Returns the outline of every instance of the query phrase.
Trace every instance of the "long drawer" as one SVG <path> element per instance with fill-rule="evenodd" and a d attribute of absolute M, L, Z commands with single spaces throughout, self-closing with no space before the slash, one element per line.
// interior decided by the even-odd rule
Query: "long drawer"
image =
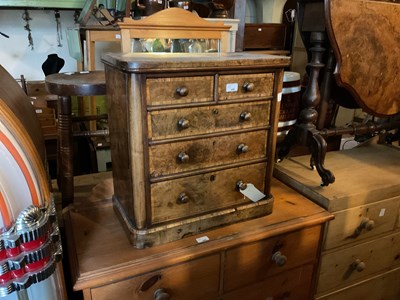
<path fill-rule="evenodd" d="M 161 176 L 201 169 L 213 166 L 227 165 L 232 163 L 255 159 L 261 159 L 266 157 L 266 139 L 268 134 L 266 130 L 260 130 L 252 132 L 212 137 L 187 141 L 155 145 L 149 148 L 149 162 L 150 176 L 153 178 Z"/>
<path fill-rule="evenodd" d="M 151 196 L 152 224 L 193 216 L 195 215 L 242 204 L 250 203 L 250 200 L 244 197 L 237 189 L 237 182 L 252 183 L 260 190 L 264 191 L 266 163 L 260 163 L 251 165 L 214 172 L 155 183 L 151 184 Z"/>
<path fill-rule="evenodd" d="M 271 102 L 264 101 L 262 102 L 247 102 L 234 104 L 203 106 L 205 107 L 174 109 L 150 111 L 147 116 L 148 120 L 148 132 L 150 140 L 158 140 L 172 138 L 230 131 L 235 130 L 259 127 L 265 127 L 269 125 L 270 106 Z"/>
<path fill-rule="evenodd" d="M 132 300 L 154 300 L 156 291 L 161 289 L 173 299 L 181 300 L 196 299 L 202 300 L 205 299 L 217 299 L 219 288 L 219 274 L 220 256 L 216 254 L 214 255 L 198 259 L 183 264 L 156 271 L 119 282 L 114 283 L 100 287 L 91 289 L 91 295 L 93 299 L 100 300 L 105 300 L 118 299 L 123 300 L 127 299 Z"/>
<path fill-rule="evenodd" d="M 343 289 L 341 289 L 333 293 L 324 295 L 316 298 L 318 300 L 332 300 L 355 299 L 382 299 L 395 300 L 400 299 L 400 286 L 399 282 L 400 274 L 400 268 L 396 268 L 398 269 L 391 270 L 382 274 L 377 275 Z"/>
<path fill-rule="evenodd" d="M 320 275 L 317 293 L 320 293 L 338 288 L 364 278 L 380 271 L 387 270 L 392 267 L 400 265 L 400 233 L 395 233 L 373 240 L 364 243 L 360 243 L 355 246 L 346 248 L 329 253 L 323 253 L 321 258 Z"/>
<path fill-rule="evenodd" d="M 314 262 L 318 249 L 318 243 L 320 235 L 320 226 L 316 226 L 287 234 L 274 238 L 228 250 L 226 254 L 225 263 L 224 291 L 226 292 L 247 286 L 271 276 L 283 272 L 291 272 L 291 269 L 305 264 Z"/>
<path fill-rule="evenodd" d="M 356 207 L 335 213 L 335 219 L 327 224 L 328 226 L 324 248 L 328 249 L 358 241 L 391 231 L 395 228 L 400 202 L 400 197 L 395 197 L 390 199 L 385 200 L 366 205 Z"/>

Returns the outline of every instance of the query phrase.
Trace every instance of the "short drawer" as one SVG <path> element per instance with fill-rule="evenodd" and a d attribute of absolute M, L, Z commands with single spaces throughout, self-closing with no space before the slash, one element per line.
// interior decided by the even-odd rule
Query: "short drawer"
<path fill-rule="evenodd" d="M 238 99 L 242 100 L 261 99 L 259 98 L 267 99 L 273 96 L 274 80 L 274 73 L 264 73 L 262 74 L 251 74 L 229 75 L 223 75 L 219 76 L 218 81 L 218 100 L 222 101 L 225 100 L 231 100 Z"/>
<path fill-rule="evenodd" d="M 230 292 L 223 296 L 223 300 L 265 299 L 269 300 L 276 299 L 295 300 L 306 299 L 310 299 L 313 274 L 313 265 L 309 264 L 271 277 L 240 289 Z"/>
<path fill-rule="evenodd" d="M 151 194 L 152 224 L 184 218 L 216 210 L 253 202 L 246 198 L 237 190 L 236 182 L 241 181 L 254 184 L 259 190 L 264 191 L 264 186 L 266 163 L 262 163 L 236 168 L 230 169 L 177 179 L 154 183 L 151 186 Z"/>
<path fill-rule="evenodd" d="M 325 295 L 317 295 L 316 300 L 332 300 L 355 299 L 400 299 L 400 286 L 399 282 L 400 274 L 400 268 L 398 268 L 370 278 L 357 284 L 352 285 L 344 289 L 341 289 L 336 292 Z"/>
<path fill-rule="evenodd" d="M 315 262 L 317 258 L 317 254 L 321 231 L 321 226 L 315 226 L 255 243 L 236 248 L 227 251 L 226 255 L 224 271 L 224 291 L 227 292 L 250 285 L 273 275 L 283 272 L 291 272 L 290 270 L 301 265 Z"/>
<path fill-rule="evenodd" d="M 380 271 L 387 270 L 394 266 L 400 265 L 400 233 L 396 233 L 377 239 L 362 243 L 352 247 L 345 248 L 340 250 L 322 254 L 318 287 L 318 293 L 329 291 L 352 283 L 363 278 L 366 278 L 372 274 Z"/>
<path fill-rule="evenodd" d="M 194 170 L 202 169 L 213 166 L 224 165 L 254 159 L 266 158 L 266 140 L 268 134 L 266 130 L 259 130 L 259 131 L 237 134 L 226 135 L 180 142 L 173 142 L 166 144 L 153 145 L 149 149 L 150 173 L 152 178 Z"/>
<path fill-rule="evenodd" d="M 157 290 L 162 289 L 173 299 L 179 299 L 183 300 L 192 299 L 214 299 L 218 296 L 219 284 L 219 272 L 220 258 L 218 254 L 198 259 L 182 264 L 128 279 L 101 287 L 91 289 L 91 295 L 93 300 L 107 300 L 114 299 L 123 300 L 127 299 L 132 300 L 152 300 L 156 299 L 154 294 Z"/>
<path fill-rule="evenodd" d="M 335 213 L 335 219 L 328 223 L 326 238 L 324 249 L 329 249 L 361 240 L 387 232 L 392 231 L 395 227 L 397 220 L 400 202 L 400 197 L 395 197 L 387 200 L 377 202 L 367 205 L 356 207 Z"/>
<path fill-rule="evenodd" d="M 148 114 L 148 125 L 149 139 L 156 140 L 212 133 L 223 132 L 234 130 L 269 126 L 270 118 L 270 109 L 271 101 L 266 102 L 247 102 L 234 104 L 220 105 L 215 105 L 203 107 L 151 111 Z"/>
<path fill-rule="evenodd" d="M 209 102 L 213 100 L 213 88 L 214 76 L 197 76 L 195 77 L 183 77 L 161 78 L 148 78 L 146 81 L 146 98 L 148 106 L 183 104 L 201 102 Z"/>

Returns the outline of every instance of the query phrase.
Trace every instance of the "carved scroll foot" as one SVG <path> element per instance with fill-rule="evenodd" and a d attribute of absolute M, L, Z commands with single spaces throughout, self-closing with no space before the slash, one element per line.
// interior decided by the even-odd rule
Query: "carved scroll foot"
<path fill-rule="evenodd" d="M 327 186 L 335 181 L 335 178 L 332 172 L 324 167 L 324 163 L 327 145 L 325 139 L 317 132 L 311 132 L 310 130 L 308 139 L 309 143 L 309 148 L 311 152 L 311 158 L 310 165 L 313 170 L 314 165 L 315 166 L 320 176 L 322 181 L 321 186 Z"/>

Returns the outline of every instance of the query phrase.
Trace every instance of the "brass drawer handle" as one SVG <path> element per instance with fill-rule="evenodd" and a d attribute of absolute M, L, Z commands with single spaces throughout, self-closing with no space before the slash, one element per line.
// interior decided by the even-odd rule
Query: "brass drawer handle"
<path fill-rule="evenodd" d="M 178 162 L 181 163 L 188 163 L 190 159 L 189 155 L 188 154 L 184 152 L 180 152 L 178 155 Z"/>
<path fill-rule="evenodd" d="M 240 120 L 243 121 L 250 121 L 251 119 L 251 113 L 249 112 L 242 112 L 240 115 Z"/>
<path fill-rule="evenodd" d="M 177 87 L 176 90 L 176 92 L 179 96 L 184 97 L 188 95 L 189 93 L 189 91 L 187 87 L 183 86 L 179 87 Z"/>
<path fill-rule="evenodd" d="M 187 194 L 186 193 L 183 193 L 179 194 L 179 195 L 177 199 L 177 204 L 185 204 L 189 202 L 189 198 Z"/>
<path fill-rule="evenodd" d="M 239 190 L 245 190 L 247 188 L 247 184 L 245 183 L 241 180 L 240 180 L 236 182 L 236 189 Z"/>
<path fill-rule="evenodd" d="M 170 299 L 170 295 L 168 294 L 164 288 L 161 288 L 157 289 L 154 293 L 154 299 L 157 300 L 168 300 Z"/>
<path fill-rule="evenodd" d="M 364 270 L 366 267 L 365 263 L 359 259 L 356 259 L 351 265 L 351 269 L 360 272 L 364 271 Z"/>
<path fill-rule="evenodd" d="M 190 127 L 190 121 L 188 119 L 182 118 L 178 121 L 178 128 L 181 130 L 186 129 Z"/>
<path fill-rule="evenodd" d="M 237 149 L 236 149 L 238 154 L 247 153 L 249 151 L 249 147 L 247 145 L 242 143 L 243 144 L 239 144 L 237 147 Z"/>
<path fill-rule="evenodd" d="M 243 88 L 245 92 L 249 92 L 254 91 L 255 87 L 255 84 L 254 83 L 246 82 L 243 84 Z"/>
<path fill-rule="evenodd" d="M 272 255 L 272 259 L 277 266 L 281 267 L 285 265 L 287 261 L 287 257 L 284 255 L 279 251 L 277 251 Z"/>

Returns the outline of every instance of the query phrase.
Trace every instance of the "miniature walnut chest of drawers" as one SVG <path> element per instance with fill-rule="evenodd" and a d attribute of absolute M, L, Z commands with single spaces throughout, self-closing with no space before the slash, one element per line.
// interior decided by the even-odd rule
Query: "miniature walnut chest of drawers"
<path fill-rule="evenodd" d="M 282 87 L 283 69 L 289 62 L 289 58 L 265 55 L 250 55 L 237 53 L 223 54 L 214 53 L 197 55 L 127 54 L 109 54 L 104 57 L 106 76 L 114 187 L 114 206 L 129 234 L 132 244 L 138 248 L 161 244 L 212 228 L 268 214 L 272 211 L 273 199 L 270 190 L 276 134 L 277 113 L 279 109 L 278 95 Z M 252 202 L 239 192 L 251 183 L 267 196 L 257 202 Z"/>
<path fill-rule="evenodd" d="M 328 223 L 325 233 L 320 265 L 316 299 L 400 299 L 400 182 L 400 148 L 384 145 L 370 145 L 343 151 L 328 152 L 324 164 L 334 173 L 336 180 L 333 184 L 326 187 L 319 187 L 320 179 L 317 173 L 309 170 L 309 156 L 295 157 L 284 161 L 276 166 L 274 175 L 328 210 L 335 215 L 335 219 Z"/>

